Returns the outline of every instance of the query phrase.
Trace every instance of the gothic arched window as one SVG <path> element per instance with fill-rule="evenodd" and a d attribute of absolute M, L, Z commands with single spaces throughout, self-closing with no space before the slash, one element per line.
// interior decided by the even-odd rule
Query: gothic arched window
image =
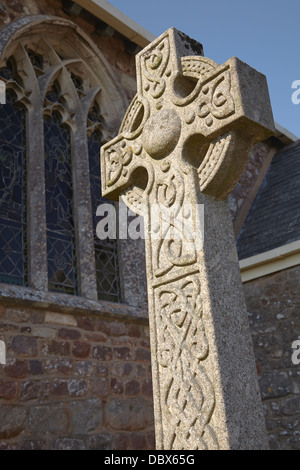
<path fill-rule="evenodd" d="M 23 285 L 44 291 L 54 291 L 86 297 L 93 300 L 100 299 L 118 302 L 121 300 L 118 266 L 118 248 L 116 240 L 99 241 L 96 236 L 96 208 L 101 203 L 100 148 L 102 144 L 113 137 L 119 123 L 119 117 L 125 105 L 104 60 L 90 40 L 70 22 L 61 19 L 57 21 L 38 18 L 31 24 L 23 21 L 18 32 L 12 27 L 11 41 L 5 46 L 0 63 L 0 77 L 6 84 L 7 104 L 0 107 L 0 282 Z"/>

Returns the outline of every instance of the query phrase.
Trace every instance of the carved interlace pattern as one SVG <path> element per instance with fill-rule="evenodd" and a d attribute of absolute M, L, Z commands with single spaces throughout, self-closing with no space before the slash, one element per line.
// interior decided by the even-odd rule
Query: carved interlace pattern
<path fill-rule="evenodd" d="M 195 274 L 186 277 L 179 281 L 170 283 L 158 289 L 156 297 L 159 303 L 158 332 L 158 360 L 160 365 L 168 371 L 168 373 L 162 373 L 162 401 L 165 415 L 164 419 L 169 422 L 173 432 L 169 434 L 166 448 L 181 450 L 198 450 L 218 448 L 217 439 L 211 426 L 210 421 L 215 405 L 214 389 L 212 383 L 205 370 L 205 360 L 209 352 L 209 348 L 202 318 L 203 313 L 201 307 L 199 277 Z"/>
<path fill-rule="evenodd" d="M 165 427 L 173 430 L 165 434 L 165 449 L 190 450 L 217 449 L 218 445 L 217 439 L 210 422 L 215 405 L 215 398 L 213 384 L 206 371 L 205 362 L 209 353 L 209 346 L 205 330 L 201 300 L 201 291 L 197 261 L 197 252 L 195 239 L 191 238 L 187 232 L 183 233 L 180 224 L 171 223 L 165 236 L 157 242 L 152 240 L 152 250 L 154 273 L 155 308 L 158 313 L 156 318 L 157 324 L 157 360 L 160 366 L 162 421 Z M 182 176 L 178 173 L 171 176 L 165 186 L 164 194 L 170 197 L 156 198 L 156 203 L 160 202 L 161 214 L 161 221 L 175 219 L 176 211 L 183 205 L 185 190 Z M 174 239 L 171 235 L 170 231 L 174 233 Z M 163 183 L 158 182 L 157 187 Z"/>

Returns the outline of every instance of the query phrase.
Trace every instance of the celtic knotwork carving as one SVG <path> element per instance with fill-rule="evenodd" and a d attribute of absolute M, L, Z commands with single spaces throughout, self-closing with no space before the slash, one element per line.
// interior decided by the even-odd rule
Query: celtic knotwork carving
<path fill-rule="evenodd" d="M 155 197 L 151 215 L 155 222 L 152 224 L 153 234 L 153 239 L 156 239 L 157 243 L 153 243 L 153 251 L 154 273 L 156 277 L 160 277 L 171 271 L 174 267 L 178 267 L 191 265 L 197 261 L 195 242 L 191 228 L 191 224 L 186 221 L 185 217 L 188 210 L 184 203 L 185 188 L 183 175 L 178 171 L 171 171 L 165 179 L 158 180 L 156 184 L 154 193 Z M 158 232 L 159 236 L 155 237 Z"/>
<path fill-rule="evenodd" d="M 107 168 L 106 177 L 106 183 L 108 187 L 113 185 L 119 178 L 122 172 L 123 168 L 131 162 L 133 153 L 132 148 L 128 146 L 126 140 L 119 140 L 115 145 L 110 147 L 106 152 L 106 170 Z"/>
<path fill-rule="evenodd" d="M 151 50 L 144 56 L 142 56 L 142 62 L 141 66 L 143 71 L 144 81 L 143 85 L 146 92 L 150 92 L 152 98 L 156 99 L 160 97 L 164 93 L 165 89 L 165 80 L 163 76 L 166 70 L 168 64 L 169 58 L 170 49 L 169 44 L 169 37 L 166 37 L 161 40 L 159 44 Z"/>
<path fill-rule="evenodd" d="M 226 118 L 235 112 L 235 107 L 233 98 L 230 92 L 231 85 L 230 84 L 230 76 L 228 68 L 221 74 L 211 80 L 202 87 L 199 98 L 197 114 L 201 118 L 205 118 L 206 125 L 210 127 L 213 123 L 213 118 L 220 119 Z"/>
<path fill-rule="evenodd" d="M 193 241 L 184 239 L 181 233 L 181 238 L 176 239 L 176 238 L 163 239 L 160 244 L 159 248 L 157 251 L 157 268 L 154 273 L 156 277 L 160 277 L 171 271 L 175 267 L 188 266 L 193 264 L 197 261 L 196 249 L 195 245 Z M 172 224 L 170 229 L 173 229 Z"/>
<path fill-rule="evenodd" d="M 168 449 L 184 450 L 216 450 L 219 448 L 217 438 L 212 427 L 209 423 L 215 406 L 214 390 L 206 372 L 204 367 L 200 364 L 192 368 L 183 351 L 183 357 L 181 361 L 181 367 L 184 372 L 181 376 L 174 375 L 170 381 L 169 386 L 165 392 L 165 397 L 167 408 L 172 411 L 171 424 L 174 430 L 169 439 L 167 446 Z"/>
<path fill-rule="evenodd" d="M 213 387 L 202 363 L 208 355 L 209 347 L 204 328 L 200 296 L 200 282 L 196 273 L 158 289 L 157 299 L 159 303 L 158 348 L 158 361 L 161 367 L 161 379 L 164 384 L 162 402 L 163 414 L 171 418 L 173 431 L 169 436 L 168 449 L 194 449 L 218 448 L 217 440 L 209 423 L 215 406 L 215 400 Z M 195 436 L 197 436 L 197 448 L 195 448 Z"/>
<path fill-rule="evenodd" d="M 177 171 L 170 174 L 163 180 L 157 181 L 156 188 L 156 201 L 162 208 L 166 208 L 166 214 L 168 211 L 172 206 L 177 208 L 181 206 L 183 202 L 184 198 L 184 182 L 181 174 Z"/>
<path fill-rule="evenodd" d="M 221 67 L 212 61 L 205 58 L 191 57 L 186 57 L 181 59 L 185 77 L 198 78 L 194 88 L 185 98 L 175 95 L 173 98 L 174 105 L 185 108 L 185 122 L 189 124 L 195 123 L 204 135 L 208 135 L 219 125 L 219 121 L 231 117 L 235 112 L 235 105 L 231 87 L 230 66 Z"/>

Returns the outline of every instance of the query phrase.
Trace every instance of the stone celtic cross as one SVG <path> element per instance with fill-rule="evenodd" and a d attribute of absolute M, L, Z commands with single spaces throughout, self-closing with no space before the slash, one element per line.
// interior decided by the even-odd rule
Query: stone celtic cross
<path fill-rule="evenodd" d="M 253 352 L 230 215 L 227 206 L 226 199 L 241 175 L 253 143 L 269 136 L 274 124 L 265 77 L 238 59 L 232 58 L 222 65 L 202 56 L 202 45 L 172 27 L 137 55 L 137 94 L 126 113 L 119 135 L 101 148 L 102 194 L 117 201 L 120 195 L 132 210 L 145 216 L 146 261 L 151 342 L 156 444 L 158 449 L 192 450 L 209 449 L 263 449 L 268 447 L 261 402 L 257 382 Z M 176 216 L 183 207 L 183 220 L 191 217 L 195 230 L 184 231 Z M 204 207 L 204 220 L 191 214 L 193 207 Z"/>

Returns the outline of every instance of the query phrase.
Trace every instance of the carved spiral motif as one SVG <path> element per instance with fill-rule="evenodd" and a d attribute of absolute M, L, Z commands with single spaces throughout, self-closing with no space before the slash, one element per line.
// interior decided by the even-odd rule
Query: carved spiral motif
<path fill-rule="evenodd" d="M 106 183 L 108 187 L 112 186 L 119 178 L 122 172 L 124 166 L 126 166 L 131 162 L 133 153 L 132 148 L 127 146 L 126 141 L 122 141 L 111 147 L 106 151 L 106 158 L 107 174 L 106 172 L 107 179 Z"/>
<path fill-rule="evenodd" d="M 145 81 L 144 84 L 144 91 L 148 92 L 149 91 L 153 99 L 157 99 L 164 93 L 166 85 L 165 80 L 163 76 L 165 71 L 168 64 L 170 51 L 169 39 L 170 38 L 166 37 L 154 48 L 143 58 L 143 73 Z"/>

